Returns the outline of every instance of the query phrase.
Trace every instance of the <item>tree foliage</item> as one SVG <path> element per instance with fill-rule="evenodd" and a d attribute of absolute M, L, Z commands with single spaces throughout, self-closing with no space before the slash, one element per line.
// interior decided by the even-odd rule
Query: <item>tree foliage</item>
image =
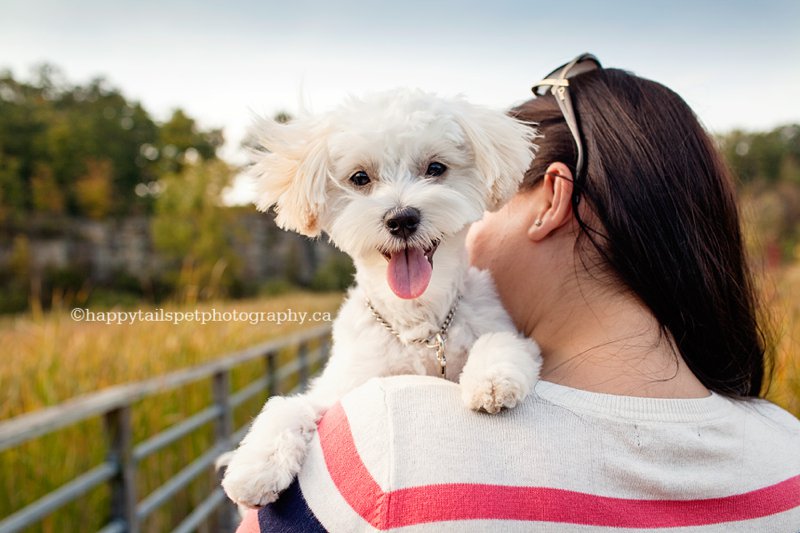
<path fill-rule="evenodd" d="M 745 228 L 749 246 L 755 257 L 766 257 L 768 262 L 773 265 L 783 261 L 800 259 L 800 125 L 790 124 L 764 132 L 748 132 L 736 130 L 718 138 L 722 153 L 738 181 L 740 203 L 746 222 Z"/>
<path fill-rule="evenodd" d="M 202 130 L 191 117 L 178 108 L 164 124 L 157 123 L 139 103 L 128 99 L 101 77 L 82 85 L 70 85 L 59 70 L 48 64 L 37 68 L 31 80 L 21 82 L 9 72 L 0 73 L 0 222 L 39 212 L 100 218 L 135 213 L 150 213 L 160 178 L 168 173 L 179 172 L 187 160 L 213 160 L 224 139 L 220 130 Z"/>
<path fill-rule="evenodd" d="M 155 244 L 173 263 L 167 268 L 170 281 L 178 290 L 180 299 L 186 301 L 224 296 L 229 294 L 238 277 L 240 266 L 226 231 L 231 222 L 231 211 L 220 204 L 221 193 L 232 181 L 233 169 L 221 160 L 185 164 L 180 172 L 167 175 L 162 180 L 163 190 L 156 200 L 155 215 L 152 220 L 152 232 Z"/>
<path fill-rule="evenodd" d="M 792 182 L 800 184 L 800 124 L 790 124 L 765 132 L 748 132 L 737 130 L 717 138 L 724 156 L 737 178 L 744 184 L 759 182 L 771 183 L 782 182 Z"/>

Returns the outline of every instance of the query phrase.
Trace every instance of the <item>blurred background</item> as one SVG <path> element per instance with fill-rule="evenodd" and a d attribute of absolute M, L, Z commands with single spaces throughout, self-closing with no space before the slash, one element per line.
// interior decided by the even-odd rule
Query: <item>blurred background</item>
<path fill-rule="evenodd" d="M 350 95 L 408 85 L 502 109 L 528 99 L 531 83 L 579 53 L 590 50 L 604 63 L 661 82 L 684 97 L 714 137 L 735 174 L 752 259 L 764 301 L 763 320 L 773 328 L 774 379 L 767 397 L 800 417 L 800 104 L 800 4 L 792 0 L 740 1 L 521 1 L 287 2 L 232 0 L 227 2 L 0 0 L 0 347 L 0 421 L 117 384 L 150 378 L 198 364 L 303 327 L 300 323 L 245 323 L 112 325 L 74 322 L 68 314 L 74 306 L 100 310 L 280 310 L 335 311 L 352 277 L 352 263 L 323 239 L 314 241 L 278 230 L 269 216 L 255 211 L 251 186 L 244 172 L 249 124 L 257 114 L 288 120 L 302 108 L 323 112 Z M 63 431 L 0 454 L 0 521 L 103 459 L 102 428 L 90 425 Z M 210 393 L 199 389 L 160 397 L 134 411 L 134 440 L 141 440 L 200 409 Z M 109 491 L 100 487 L 46 519 L 30 531 L 98 529 L 108 520 Z M 140 493 L 152 491 L 205 449 L 211 436 L 200 434 L 171 446 L 139 468 Z M 207 491 L 209 480 L 190 485 L 170 507 L 148 517 L 143 531 L 166 531 L 178 524 Z M 262 398 L 235 415 L 243 424 L 256 412 Z"/>

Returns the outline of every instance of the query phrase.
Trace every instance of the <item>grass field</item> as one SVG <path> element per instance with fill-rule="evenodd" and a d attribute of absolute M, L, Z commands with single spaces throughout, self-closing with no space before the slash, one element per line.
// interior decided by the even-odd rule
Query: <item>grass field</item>
<path fill-rule="evenodd" d="M 775 327 L 774 337 L 775 351 L 774 371 L 767 398 L 800 418 L 800 261 L 770 276 L 765 286 L 766 299 Z"/>
<path fill-rule="evenodd" d="M 37 319 L 24 315 L 0 319 L 0 343 L 4 352 L 0 364 L 0 388 L 4 397 L 0 407 L 0 420 L 62 402 L 72 397 L 121 383 L 145 379 L 208 361 L 229 353 L 290 332 L 321 324 L 232 321 L 202 324 L 196 323 L 139 322 L 131 324 L 114 324 L 79 322 L 73 321 L 67 309 L 50 313 Z M 8 515 L 102 462 L 107 451 L 101 419 L 93 419 L 56 432 L 0 454 L 0 494 L 0 518 Z M 138 442 L 208 406 L 211 400 L 209 380 L 202 380 L 187 387 L 138 402 L 133 409 L 134 441 Z M 334 317 L 342 298 L 340 293 L 324 294 L 295 293 L 267 299 L 204 303 L 191 306 L 164 305 L 165 311 L 225 312 L 229 311 L 277 313 L 289 311 L 328 312 Z M 155 489 L 210 446 L 213 428 L 209 424 L 187 437 L 144 460 L 137 481 L 140 498 Z M 30 531 L 75 531 L 78 523 L 80 531 L 97 531 L 107 522 L 109 490 L 101 486 L 76 503 L 67 506 Z M 165 531 L 179 523 L 216 483 L 213 472 L 194 481 L 174 502 L 150 516 L 142 531 Z M 237 390 L 263 371 L 263 361 L 255 361 L 232 372 L 232 388 Z M 264 402 L 262 398 L 243 404 L 235 414 L 236 428 L 248 422 Z"/>

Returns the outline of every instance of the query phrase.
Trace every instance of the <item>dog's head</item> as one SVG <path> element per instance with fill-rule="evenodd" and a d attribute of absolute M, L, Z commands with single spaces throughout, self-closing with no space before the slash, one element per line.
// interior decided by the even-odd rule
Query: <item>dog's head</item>
<path fill-rule="evenodd" d="M 279 226 L 313 237 L 325 231 L 334 243 L 364 268 L 385 268 L 390 287 L 401 298 L 416 298 L 426 290 L 431 278 L 434 253 L 449 239 L 463 239 L 464 230 L 487 210 L 499 209 L 516 191 L 532 160 L 534 129 L 500 112 L 469 104 L 461 99 L 445 99 L 419 91 L 399 90 L 374 95 L 365 99 L 351 98 L 339 108 L 322 116 L 301 118 L 284 125 L 268 120 L 259 121 L 257 133 L 262 150 L 251 170 L 257 181 L 257 207 L 265 211 L 274 205 Z"/>

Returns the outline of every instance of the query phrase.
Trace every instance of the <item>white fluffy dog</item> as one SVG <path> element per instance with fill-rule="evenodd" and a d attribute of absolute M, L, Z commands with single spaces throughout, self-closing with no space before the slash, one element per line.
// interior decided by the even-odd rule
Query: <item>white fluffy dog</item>
<path fill-rule="evenodd" d="M 517 190 L 532 160 L 534 129 L 500 112 L 472 105 L 460 99 L 445 99 L 419 91 L 397 90 L 362 99 L 352 98 L 334 111 L 321 116 L 301 118 L 285 125 L 264 119 L 257 127 L 262 149 L 252 171 L 258 182 L 258 208 L 264 211 L 275 205 L 278 226 L 314 237 L 325 231 L 335 245 L 352 257 L 356 268 L 356 285 L 351 288 L 334 323 L 332 354 L 321 376 L 313 380 L 305 395 L 270 398 L 230 461 L 222 484 L 233 501 L 256 508 L 275 500 L 299 471 L 318 420 L 342 395 L 373 377 L 402 374 L 427 374 L 459 381 L 466 406 L 491 413 L 514 406 L 526 396 L 537 379 L 541 362 L 537 345 L 519 334 L 499 301 L 489 274 L 468 266 L 464 240 L 470 224 L 505 203 Z"/>

